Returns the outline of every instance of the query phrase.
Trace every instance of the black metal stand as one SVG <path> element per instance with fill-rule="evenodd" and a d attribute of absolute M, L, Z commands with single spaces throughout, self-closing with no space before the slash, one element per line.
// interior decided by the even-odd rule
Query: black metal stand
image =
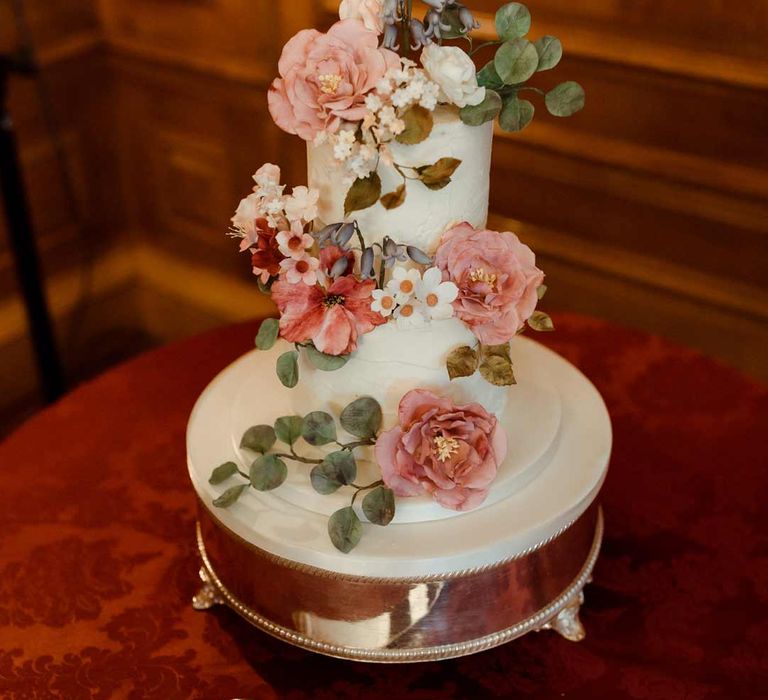
<path fill-rule="evenodd" d="M 34 64 L 23 56 L 0 56 L 0 187 L 7 221 L 10 242 L 26 313 L 43 395 L 48 402 L 52 402 L 64 393 L 64 380 L 40 272 L 40 265 L 34 237 L 26 194 L 22 178 L 16 137 L 7 104 L 8 84 L 10 73 L 32 74 L 35 70 Z"/>

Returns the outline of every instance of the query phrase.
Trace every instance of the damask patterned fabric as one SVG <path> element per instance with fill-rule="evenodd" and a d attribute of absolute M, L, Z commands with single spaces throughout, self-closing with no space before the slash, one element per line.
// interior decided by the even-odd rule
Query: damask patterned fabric
<path fill-rule="evenodd" d="M 60 698 L 68 700 L 210 698 L 414 699 L 491 697 L 684 699 L 768 697 L 767 665 L 768 541 L 766 534 L 768 390 L 697 354 L 649 336 L 580 317 L 559 316 L 557 332 L 544 340 L 580 367 L 603 391 L 615 424 L 615 454 L 602 498 L 606 517 L 606 541 L 582 615 L 589 637 L 577 645 L 548 632 L 534 634 L 492 651 L 453 661 L 407 666 L 371 666 L 318 657 L 269 638 L 226 609 L 196 614 L 188 604 L 198 585 L 194 535 L 195 500 L 185 470 L 185 422 L 197 396 L 219 370 L 251 347 L 256 324 L 227 328 L 147 354 L 78 389 L 58 405 L 35 417 L 0 446 L 0 697 L 9 700 Z"/>

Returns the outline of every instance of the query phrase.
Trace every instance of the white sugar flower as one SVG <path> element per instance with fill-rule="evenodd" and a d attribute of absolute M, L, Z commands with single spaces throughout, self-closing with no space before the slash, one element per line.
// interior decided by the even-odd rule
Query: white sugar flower
<path fill-rule="evenodd" d="M 393 89 L 392 81 L 388 73 L 385 77 L 380 79 L 376 84 L 375 88 L 377 93 L 382 96 L 387 96 L 391 94 Z"/>
<path fill-rule="evenodd" d="M 407 270 L 405 267 L 398 266 L 393 269 L 392 278 L 388 283 L 386 288 L 395 298 L 398 304 L 405 304 L 410 300 L 415 291 L 417 286 L 421 281 L 421 275 L 418 269 L 413 269 Z"/>
<path fill-rule="evenodd" d="M 391 100 L 393 105 L 398 108 L 402 108 L 408 105 L 411 100 L 406 89 L 399 89 L 394 92 Z"/>
<path fill-rule="evenodd" d="M 403 330 L 413 328 L 423 327 L 426 323 L 426 319 L 419 304 L 410 302 L 398 307 L 395 312 L 395 316 L 398 328 Z"/>
<path fill-rule="evenodd" d="M 395 119 L 389 124 L 389 129 L 394 136 L 401 134 L 405 129 L 405 122 L 401 119 Z"/>
<path fill-rule="evenodd" d="M 396 303 L 394 296 L 387 290 L 376 289 L 371 293 L 374 300 L 371 305 L 371 310 L 382 315 L 383 317 L 387 317 L 391 316 L 395 309 Z"/>
<path fill-rule="evenodd" d="M 306 256 L 306 251 L 313 246 L 314 240 L 312 236 L 305 233 L 300 222 L 294 221 L 291 229 L 286 231 L 281 231 L 277 234 L 276 238 L 280 252 L 286 256 L 298 260 Z"/>
<path fill-rule="evenodd" d="M 381 35 L 384 30 L 384 13 L 382 0 L 342 0 L 339 9 L 339 16 L 341 20 L 352 19 L 357 19 L 361 20 L 367 29 Z"/>
<path fill-rule="evenodd" d="M 385 106 L 380 110 L 379 114 L 379 118 L 380 122 L 383 126 L 388 127 L 393 121 L 397 120 L 397 115 L 395 109 L 391 106 Z"/>
<path fill-rule="evenodd" d="M 267 163 L 260 168 L 253 176 L 253 179 L 259 188 L 268 188 L 278 186 L 280 182 L 281 172 L 280 167 L 271 163 Z"/>
<path fill-rule="evenodd" d="M 281 271 L 288 283 L 293 284 L 297 284 L 302 283 L 309 286 L 315 285 L 318 280 L 318 271 L 320 263 L 318 259 L 305 254 L 300 259 L 291 258 L 287 258 L 280 263 Z"/>
<path fill-rule="evenodd" d="M 313 221 L 318 215 L 317 205 L 319 198 L 319 191 L 315 189 L 311 189 L 304 186 L 298 186 L 293 189 L 290 197 L 285 200 L 285 214 L 290 221 L 298 221 L 302 220 L 306 222 Z"/>
<path fill-rule="evenodd" d="M 458 287 L 452 282 L 442 282 L 442 273 L 438 268 L 432 267 L 425 271 L 421 280 L 416 286 L 415 293 L 416 299 L 423 305 L 424 313 L 433 320 L 441 320 L 450 318 L 455 314 L 452 304 L 458 296 Z"/>
<path fill-rule="evenodd" d="M 440 101 L 447 101 L 459 107 L 464 107 L 468 105 L 478 105 L 485 99 L 486 89 L 478 86 L 475 66 L 469 55 L 460 48 L 455 46 L 442 46 L 435 44 L 429 44 L 424 49 L 421 56 L 421 61 L 430 79 L 439 85 L 441 92 Z"/>
<path fill-rule="evenodd" d="M 380 97 L 374 93 L 368 94 L 365 99 L 365 104 L 368 110 L 372 112 L 377 112 L 384 105 Z"/>
<path fill-rule="evenodd" d="M 252 194 L 241 200 L 235 213 L 231 220 L 234 231 L 242 237 L 247 237 L 255 232 L 255 220 L 263 215 L 261 208 L 261 199 L 257 194 Z"/>
<path fill-rule="evenodd" d="M 436 108 L 440 90 L 439 86 L 435 83 L 430 81 L 424 84 L 421 97 L 419 102 L 420 106 L 431 111 L 432 111 Z"/>

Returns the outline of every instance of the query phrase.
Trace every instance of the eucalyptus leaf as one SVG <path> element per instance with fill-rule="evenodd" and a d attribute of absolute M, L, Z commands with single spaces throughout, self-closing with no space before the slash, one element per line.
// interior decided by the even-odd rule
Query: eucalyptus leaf
<path fill-rule="evenodd" d="M 226 462 L 213 470 L 209 479 L 209 484 L 214 485 L 218 485 L 225 481 L 238 472 L 238 467 L 236 463 L 232 462 Z"/>
<path fill-rule="evenodd" d="M 276 372 L 282 384 L 288 388 L 294 388 L 298 383 L 299 378 L 298 359 L 298 352 L 294 350 L 282 354 L 278 359 L 276 365 Z"/>
<path fill-rule="evenodd" d="M 530 31 L 532 18 L 530 12 L 526 6 L 516 2 L 512 2 L 501 7 L 497 12 L 495 18 L 495 23 L 497 32 L 500 38 L 506 40 L 524 37 Z"/>
<path fill-rule="evenodd" d="M 550 70 L 557 66 L 561 60 L 563 55 L 563 49 L 561 41 L 556 37 L 547 35 L 540 38 L 533 42 L 539 56 L 538 72 Z"/>
<path fill-rule="evenodd" d="M 285 462 L 277 456 L 273 454 L 266 454 L 254 461 L 250 469 L 250 478 L 251 484 L 256 490 L 263 491 L 270 491 L 280 486 L 286 480 L 288 472 Z"/>
<path fill-rule="evenodd" d="M 343 486 L 353 483 L 357 475 L 357 466 L 355 458 L 350 450 L 339 450 L 326 456 L 323 462 L 312 469 L 310 477 L 313 488 L 319 493 L 325 495 L 333 493 Z"/>
<path fill-rule="evenodd" d="M 343 428 L 352 435 L 363 439 L 374 438 L 381 427 L 382 421 L 382 410 L 380 404 L 371 397 L 361 397 L 344 408 L 340 416 L 340 422 Z"/>
<path fill-rule="evenodd" d="M 528 325 L 534 330 L 541 332 L 550 332 L 555 330 L 554 323 L 549 315 L 541 311 L 535 311 L 528 320 Z"/>
<path fill-rule="evenodd" d="M 241 485 L 234 486 L 228 489 L 220 496 L 213 501 L 213 506 L 220 508 L 227 508 L 234 504 L 248 487 L 248 484 L 239 484 Z"/>
<path fill-rule="evenodd" d="M 390 489 L 384 486 L 378 486 L 369 492 L 362 501 L 362 509 L 366 517 L 371 523 L 382 526 L 388 525 L 393 519 L 395 515 L 395 503 L 394 492 Z"/>
<path fill-rule="evenodd" d="M 451 178 L 445 178 L 440 180 L 428 182 L 423 183 L 427 188 L 433 191 L 438 191 L 443 189 L 448 186 L 452 182 Z"/>
<path fill-rule="evenodd" d="M 583 88 L 577 82 L 569 81 L 559 85 L 545 95 L 545 101 L 547 108 L 552 115 L 560 117 L 566 117 L 571 116 L 584 108 L 585 104 L 585 94 Z"/>
<path fill-rule="evenodd" d="M 270 319 L 263 320 L 255 339 L 255 344 L 258 349 L 266 351 L 273 347 L 278 337 L 279 331 L 279 323 L 277 319 Z"/>
<path fill-rule="evenodd" d="M 479 104 L 474 106 L 468 105 L 460 110 L 460 117 L 463 122 L 470 126 L 479 126 L 487 122 L 495 119 L 499 114 L 502 108 L 503 103 L 499 94 L 491 89 L 487 89 L 485 99 Z"/>
<path fill-rule="evenodd" d="M 451 380 L 461 377 L 466 377 L 471 376 L 477 371 L 479 359 L 476 351 L 468 346 L 457 348 L 457 349 L 450 353 L 447 360 L 447 368 L 449 376 Z"/>
<path fill-rule="evenodd" d="M 336 425 L 333 417 L 327 413 L 320 411 L 310 413 L 304 417 L 302 436 L 307 443 L 314 446 L 322 446 L 334 442 L 337 436 Z"/>
<path fill-rule="evenodd" d="M 328 531 L 331 541 L 338 550 L 344 553 L 348 553 L 357 546 L 362 536 L 362 524 L 353 508 L 349 506 L 336 511 L 330 518 L 328 524 Z"/>
<path fill-rule="evenodd" d="M 293 445 L 302 434 L 304 419 L 300 416 L 285 416 L 277 419 L 274 425 L 275 434 L 280 441 L 288 445 Z"/>
<path fill-rule="evenodd" d="M 405 112 L 401 118 L 405 124 L 405 128 L 401 133 L 396 136 L 396 140 L 400 143 L 407 145 L 413 145 L 423 142 L 431 133 L 434 125 L 432 113 L 428 110 L 418 105 L 414 105 Z"/>
<path fill-rule="evenodd" d="M 477 74 L 478 86 L 496 91 L 504 87 L 504 82 L 499 75 L 495 67 L 494 61 L 489 61 Z"/>
<path fill-rule="evenodd" d="M 307 356 L 313 366 L 322 371 L 335 371 L 346 365 L 349 359 L 348 355 L 335 356 L 320 352 L 314 346 L 310 345 L 306 347 Z"/>
<path fill-rule="evenodd" d="M 490 383 L 497 386 L 510 386 L 516 384 L 516 381 L 511 361 L 504 357 L 497 355 L 492 355 L 485 358 L 480 366 L 481 375 Z"/>
<path fill-rule="evenodd" d="M 240 446 L 242 448 L 261 453 L 266 453 L 274 444 L 276 440 L 276 435 L 272 426 L 266 425 L 258 425 L 250 428 L 244 433 L 241 439 Z"/>
<path fill-rule="evenodd" d="M 520 99 L 515 96 L 511 96 L 505 100 L 499 119 L 499 122 L 502 129 L 509 132 L 519 132 L 526 128 L 531 122 L 535 114 L 535 106 L 529 101 Z"/>
<path fill-rule="evenodd" d="M 374 205 L 379 199 L 381 195 L 382 185 L 381 180 L 377 172 L 373 171 L 367 178 L 358 178 L 352 185 L 347 193 L 345 200 L 345 215 L 349 215 L 352 212 L 366 209 Z"/>
<path fill-rule="evenodd" d="M 483 346 L 483 353 L 484 357 L 497 356 L 511 362 L 510 344 L 508 342 L 503 344 L 491 346 Z"/>
<path fill-rule="evenodd" d="M 537 296 L 539 300 L 542 300 L 545 296 L 548 290 L 548 288 L 546 285 L 542 284 L 537 289 Z"/>
<path fill-rule="evenodd" d="M 381 197 L 380 202 L 383 207 L 388 210 L 392 210 L 398 208 L 405 202 L 406 196 L 406 186 L 403 182 L 396 190 Z"/>
<path fill-rule="evenodd" d="M 539 56 L 535 46 L 526 39 L 518 38 L 504 43 L 498 50 L 493 63 L 499 75 L 506 85 L 514 85 L 526 82 L 531 77 L 535 74 L 538 66 Z"/>
<path fill-rule="evenodd" d="M 442 182 L 446 180 L 450 181 L 451 177 L 462 163 L 460 159 L 449 157 L 444 157 L 435 162 L 434 164 L 417 168 L 421 181 L 428 187 Z"/>

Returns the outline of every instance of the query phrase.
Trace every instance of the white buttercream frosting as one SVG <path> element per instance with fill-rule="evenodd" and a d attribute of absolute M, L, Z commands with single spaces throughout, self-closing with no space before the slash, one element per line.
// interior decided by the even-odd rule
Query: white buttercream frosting
<path fill-rule="evenodd" d="M 493 126 L 492 121 L 478 127 L 467 126 L 459 118 L 456 108 L 440 106 L 434 113 L 434 128 L 427 140 L 415 145 L 390 144 L 394 161 L 402 166 L 419 167 L 432 164 L 446 156 L 463 161 L 452 177 L 452 182 L 442 190 L 430 190 L 418 181 L 408 180 L 406 186 L 406 200 L 400 207 L 387 211 L 379 202 L 365 210 L 354 212 L 349 217 L 357 220 L 368 244 L 380 242 L 386 234 L 399 243 L 416 246 L 430 253 L 434 252 L 443 232 L 452 224 L 466 221 L 479 228 L 487 222 Z M 308 147 L 308 172 L 309 186 L 320 191 L 319 218 L 323 224 L 344 221 L 344 203 L 349 186 L 343 182 L 346 175 L 343 165 L 334 159 L 332 148 L 327 144 L 316 146 L 310 143 Z M 377 166 L 384 194 L 394 191 L 402 182 L 402 177 L 391 167 L 382 162 Z"/>
<path fill-rule="evenodd" d="M 466 326 L 456 318 L 442 321 L 434 321 L 420 328 L 401 329 L 394 323 L 388 323 L 361 337 L 357 350 L 342 369 L 326 373 L 313 367 L 302 353 L 300 364 L 300 383 L 293 391 L 294 405 L 298 413 L 306 412 L 308 406 L 337 415 L 348 403 L 362 396 L 372 396 L 381 404 L 385 417 L 385 428 L 394 425 L 400 399 L 409 391 L 416 388 L 430 389 L 449 397 L 459 404 L 477 402 L 499 417 L 506 406 L 508 391 L 504 388 L 491 385 L 478 373 L 472 376 L 451 381 L 446 370 L 446 360 L 450 352 L 458 347 L 476 344 L 476 339 Z"/>

